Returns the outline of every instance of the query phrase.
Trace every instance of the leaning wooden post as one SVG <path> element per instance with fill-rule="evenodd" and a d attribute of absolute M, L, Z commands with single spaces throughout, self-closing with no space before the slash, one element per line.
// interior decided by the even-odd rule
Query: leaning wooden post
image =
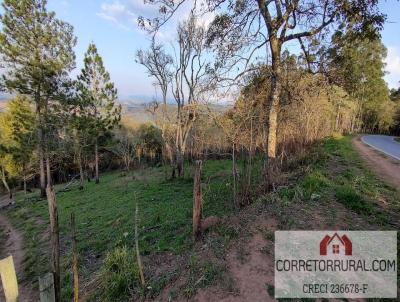
<path fill-rule="evenodd" d="M 135 197 L 136 202 L 135 209 L 135 245 L 137 261 L 140 277 L 142 286 L 144 287 L 145 285 L 145 281 L 144 276 L 142 263 L 140 255 L 139 247 L 138 230 L 138 226 L 139 222 L 138 213 L 139 212 L 138 207 L 138 202 L 136 196 Z"/>
<path fill-rule="evenodd" d="M 77 252 L 76 237 L 75 220 L 75 216 L 73 211 L 71 214 L 71 229 L 72 249 L 72 262 L 73 280 L 74 298 L 74 302 L 79 302 L 79 286 L 78 265 L 78 257 Z"/>
<path fill-rule="evenodd" d="M 199 239 L 201 234 L 201 229 L 202 207 L 202 196 L 201 183 L 202 161 L 198 159 L 195 163 L 194 181 L 193 194 L 193 240 L 195 241 Z"/>
<path fill-rule="evenodd" d="M 48 184 L 46 191 L 48 203 L 50 222 L 51 236 L 52 258 L 52 271 L 54 278 L 54 283 L 55 297 L 57 302 L 61 302 L 61 293 L 60 270 L 60 248 L 59 233 L 58 214 L 56 200 L 54 191 L 52 187 Z"/>

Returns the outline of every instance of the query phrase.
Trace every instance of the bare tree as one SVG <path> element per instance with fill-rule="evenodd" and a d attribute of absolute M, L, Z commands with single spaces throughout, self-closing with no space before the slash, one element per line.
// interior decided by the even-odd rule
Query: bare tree
<path fill-rule="evenodd" d="M 310 45 L 329 36 L 329 30 L 335 30 L 344 26 L 353 27 L 358 33 L 375 33 L 376 28 L 381 28 L 385 18 L 377 9 L 378 0 L 343 1 L 333 0 L 315 0 L 311 1 L 301 0 L 208 0 L 203 7 L 203 12 L 214 11 L 216 15 L 208 31 L 208 45 L 214 48 L 219 55 L 215 65 L 221 79 L 235 81 L 244 73 L 254 68 L 252 63 L 264 55 L 264 60 L 271 64 L 270 75 L 270 92 L 263 102 L 264 112 L 266 112 L 265 121 L 268 126 L 268 158 L 275 158 L 277 146 L 278 113 L 280 109 L 281 66 L 281 54 L 283 45 L 290 41 L 298 42 L 310 68 L 315 62 L 310 52 Z M 159 16 L 153 19 L 139 18 L 139 24 L 153 33 L 170 20 L 172 16 L 186 0 L 175 1 L 163 0 L 155 0 L 149 2 L 159 7 Z M 239 71 L 233 75 L 234 70 Z M 193 1 L 195 6 L 197 1 Z"/>
<path fill-rule="evenodd" d="M 173 62 L 173 58 L 165 52 L 161 44 L 156 44 L 155 37 L 153 37 L 150 49 L 146 51 L 142 50 L 138 50 L 136 56 L 137 60 L 136 61 L 147 69 L 149 76 L 156 78 L 156 85 L 159 86 L 162 93 L 163 111 L 163 134 L 165 130 L 165 120 L 167 101 L 168 88 L 171 80 L 172 79 L 171 66 Z"/>
<path fill-rule="evenodd" d="M 172 177 L 179 176 L 183 176 L 184 168 L 184 157 L 186 153 L 188 139 L 197 116 L 197 111 L 202 92 L 205 90 L 209 68 L 209 64 L 206 58 L 206 49 L 205 45 L 206 31 L 205 27 L 199 24 L 193 13 L 191 13 L 189 19 L 179 24 L 177 31 L 177 42 L 173 47 L 175 51 L 175 61 L 172 56 L 165 53 L 161 46 L 157 46 L 154 41 L 154 37 L 149 51 L 145 52 L 140 50 L 137 54 L 138 62 L 146 67 L 150 75 L 156 78 L 158 84 L 162 90 L 164 107 L 163 112 L 163 138 L 167 143 L 166 126 L 166 121 L 172 122 L 174 134 L 172 156 L 172 167 L 173 165 Z M 177 104 L 176 109 L 175 116 L 172 121 L 167 115 L 165 111 L 168 86 L 170 86 L 173 97 Z"/>
<path fill-rule="evenodd" d="M 172 85 L 172 92 L 177 105 L 175 148 L 174 152 L 177 172 L 179 176 L 183 176 L 183 165 L 189 136 L 192 128 L 197 117 L 197 112 L 202 93 L 206 90 L 207 84 L 207 77 L 209 69 L 209 64 L 206 58 L 205 44 L 206 32 L 205 27 L 201 26 L 195 16 L 191 14 L 189 19 L 178 25 L 178 46 L 177 57 L 174 66 Z"/>
<path fill-rule="evenodd" d="M 164 141 L 163 152 L 163 157 L 166 158 L 167 154 L 171 154 L 171 147 L 168 140 L 166 138 L 166 132 L 167 102 L 168 88 L 171 82 L 172 78 L 172 74 L 171 70 L 173 59 L 170 55 L 166 53 L 161 44 L 156 44 L 155 37 L 153 37 L 150 49 L 146 51 L 142 50 L 138 50 L 136 54 L 137 62 L 142 65 L 146 68 L 149 76 L 156 79 L 156 84 L 160 89 L 162 93 L 162 118 L 161 125 L 162 137 Z M 154 107 L 154 111 L 159 108 L 157 102 Z M 169 159 L 172 161 L 172 158 Z"/>

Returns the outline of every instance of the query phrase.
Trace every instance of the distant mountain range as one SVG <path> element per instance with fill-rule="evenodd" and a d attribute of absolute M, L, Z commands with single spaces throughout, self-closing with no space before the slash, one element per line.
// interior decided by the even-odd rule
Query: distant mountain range
<path fill-rule="evenodd" d="M 144 123 L 152 121 L 154 117 L 151 113 L 150 102 L 145 102 L 134 100 L 120 101 L 123 107 L 122 115 L 132 119 L 139 123 Z M 217 104 L 213 104 L 208 107 L 215 112 L 224 112 L 232 106 Z M 167 112 L 169 112 L 169 115 L 174 116 L 176 108 L 176 103 L 170 102 L 167 107 Z"/>
<path fill-rule="evenodd" d="M 149 110 L 149 105 L 155 98 L 143 95 L 132 95 L 132 96 L 118 100 L 118 102 L 122 104 L 123 108 L 123 114 L 129 116 L 133 118 L 139 122 L 147 122 L 151 120 L 152 116 Z M 4 111 L 7 101 L 13 96 L 8 94 L 0 93 L 0 111 Z M 229 106 L 221 104 L 214 104 L 210 107 L 215 111 L 225 111 Z M 168 111 L 173 111 L 176 104 L 173 100 L 168 100 Z"/>
<path fill-rule="evenodd" d="M 123 95 L 119 97 L 119 101 L 122 103 L 148 103 L 153 101 L 154 99 L 154 97 L 153 96 L 145 95 Z"/>

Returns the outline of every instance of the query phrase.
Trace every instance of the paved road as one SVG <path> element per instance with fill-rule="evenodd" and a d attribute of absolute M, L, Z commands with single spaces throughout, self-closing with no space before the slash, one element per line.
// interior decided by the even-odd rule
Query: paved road
<path fill-rule="evenodd" d="M 365 135 L 361 137 L 361 139 L 364 143 L 377 150 L 384 153 L 389 156 L 398 160 L 400 160 L 400 143 L 395 141 L 393 136 L 377 135 Z"/>

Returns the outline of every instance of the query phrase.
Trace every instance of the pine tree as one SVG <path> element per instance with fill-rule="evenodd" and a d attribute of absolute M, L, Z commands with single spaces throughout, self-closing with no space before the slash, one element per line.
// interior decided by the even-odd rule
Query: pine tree
<path fill-rule="evenodd" d="M 94 140 L 95 166 L 95 175 L 96 183 L 99 183 L 99 140 L 106 132 L 114 127 L 120 121 L 121 115 L 121 106 L 116 104 L 117 96 L 117 90 L 114 85 L 110 80 L 110 76 L 104 66 L 102 58 L 98 53 L 97 48 L 93 42 L 89 46 L 84 58 L 84 67 L 78 77 L 78 93 L 80 102 L 82 106 L 82 113 L 87 116 L 88 127 L 90 127 L 90 131 Z"/>
<path fill-rule="evenodd" d="M 84 158 L 85 152 L 87 148 L 90 144 L 91 133 L 90 128 L 92 121 L 90 114 L 90 110 L 89 103 L 87 98 L 81 98 L 80 95 L 74 94 L 66 104 L 65 113 L 66 111 L 67 128 L 67 132 L 71 141 L 73 145 L 73 150 L 75 154 L 75 161 L 78 166 L 80 179 L 80 184 L 79 189 L 82 190 L 84 186 Z M 78 86 L 76 82 L 74 86 Z"/>
<path fill-rule="evenodd" d="M 10 92 L 15 92 L 30 96 L 36 107 L 36 111 L 38 128 L 37 132 L 38 138 L 38 153 L 40 164 L 40 174 L 41 196 L 45 196 L 46 181 L 45 176 L 45 159 L 46 141 L 45 124 L 49 101 L 58 98 L 60 79 L 64 78 L 75 66 L 75 56 L 73 49 L 76 43 L 72 26 L 56 18 L 54 13 L 46 10 L 47 0 L 4 0 L 2 4 L 4 12 L 0 17 L 2 28 L 0 35 L 0 52 L 4 69 L 2 85 Z"/>
<path fill-rule="evenodd" d="M 46 132 L 47 122 L 52 120 L 50 116 L 51 108 L 60 97 L 60 90 L 63 86 L 63 81 L 67 78 L 68 74 L 75 66 L 75 55 L 73 49 L 76 43 L 76 39 L 74 35 L 72 26 L 56 18 L 54 12 L 46 11 L 47 0 L 4 0 L 2 4 L 4 13 L 0 16 L 2 26 L 0 36 L 0 53 L 4 70 L 0 87 L 5 87 L 8 91 L 30 96 L 36 107 L 37 131 L 37 145 L 39 161 L 41 195 L 47 197 L 50 218 L 52 250 L 52 266 L 54 278 L 56 301 L 61 301 L 60 260 L 59 235 L 57 207 L 54 192 L 51 186 L 51 174 L 48 144 L 49 138 Z M 47 188 L 46 185 L 46 173 L 47 175 Z"/>

